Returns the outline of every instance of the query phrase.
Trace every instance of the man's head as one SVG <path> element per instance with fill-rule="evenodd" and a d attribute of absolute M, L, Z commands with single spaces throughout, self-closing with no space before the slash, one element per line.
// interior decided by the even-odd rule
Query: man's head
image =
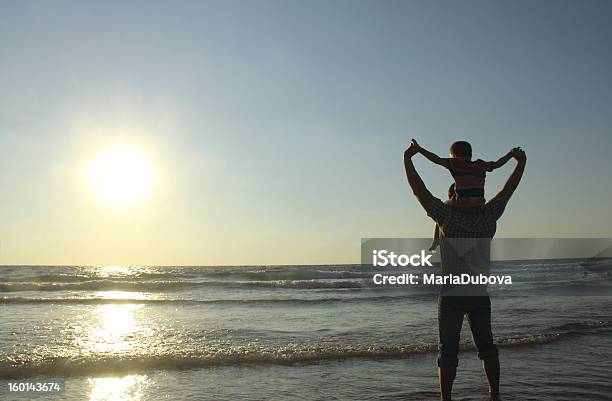
<path fill-rule="evenodd" d="M 471 146 L 468 142 L 464 141 L 456 141 L 451 145 L 450 149 L 450 153 L 451 157 L 464 159 L 469 161 L 472 157 L 472 150 Z"/>

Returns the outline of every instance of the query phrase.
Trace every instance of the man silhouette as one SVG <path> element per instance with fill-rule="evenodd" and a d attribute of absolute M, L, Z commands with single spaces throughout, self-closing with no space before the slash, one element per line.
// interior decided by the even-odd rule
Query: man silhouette
<path fill-rule="evenodd" d="M 517 161 L 517 165 L 501 191 L 483 206 L 470 209 L 458 209 L 441 201 L 429 192 L 412 163 L 412 157 L 419 151 L 413 142 L 404 153 L 404 161 L 407 178 L 415 196 L 427 213 L 440 227 L 440 249 L 442 274 L 458 270 L 470 269 L 475 265 L 488 272 L 490 261 L 490 241 L 496 233 L 496 223 L 503 213 L 508 201 L 516 189 L 522 177 L 526 163 L 526 153 L 519 148 L 512 149 L 512 157 Z M 500 367 L 497 347 L 494 342 L 491 327 L 491 307 L 490 300 L 485 288 L 456 288 L 445 286 L 441 290 L 438 300 L 439 349 L 438 370 L 442 401 L 451 401 L 451 394 L 458 364 L 459 339 L 464 316 L 468 315 L 473 338 L 489 384 L 489 396 L 492 401 L 500 401 L 499 389 Z"/>

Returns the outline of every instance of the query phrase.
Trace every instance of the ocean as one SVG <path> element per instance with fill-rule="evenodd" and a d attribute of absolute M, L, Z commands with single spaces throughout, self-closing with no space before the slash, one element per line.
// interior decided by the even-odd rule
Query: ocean
<path fill-rule="evenodd" d="M 373 286 L 372 275 L 384 269 L 355 265 L 322 266 L 158 267 L 92 266 L 0 266 L 0 399 L 10 400 L 438 400 L 436 368 L 437 336 L 436 287 Z M 501 389 L 504 401 L 612 400 L 612 261 L 606 260 L 586 263 L 575 260 L 493 262 L 492 274 L 512 274 L 513 285 L 492 286 L 493 329 L 500 351 L 502 371 Z M 465 321 L 462 336 L 463 349 L 454 390 L 456 400 L 486 400 L 487 386 Z M 60 381 L 62 392 L 34 393 L 8 392 L 8 383 Z M 415 268 L 411 271 L 425 272 L 432 268 Z M 405 268 L 385 272 L 406 273 Z"/>

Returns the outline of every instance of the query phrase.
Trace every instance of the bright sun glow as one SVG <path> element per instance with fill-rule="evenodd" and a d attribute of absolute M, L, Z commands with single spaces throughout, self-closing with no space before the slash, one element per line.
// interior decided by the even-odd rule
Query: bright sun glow
<path fill-rule="evenodd" d="M 87 166 L 87 177 L 90 185 L 97 195 L 107 201 L 114 203 L 131 203 L 140 199 L 151 189 L 153 174 L 151 165 L 142 152 L 135 148 L 125 146 L 111 148 L 101 153 Z"/>

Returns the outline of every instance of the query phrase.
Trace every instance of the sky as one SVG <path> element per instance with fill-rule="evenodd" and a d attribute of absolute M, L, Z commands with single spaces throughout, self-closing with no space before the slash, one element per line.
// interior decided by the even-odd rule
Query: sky
<path fill-rule="evenodd" d="M 612 237 L 611 185 L 612 111 L 612 3 L 608 1 L 261 1 L 3 1 L 0 9 L 0 264 L 81 265 L 222 265 L 359 263 L 361 237 L 430 237 L 434 226 L 412 195 L 404 177 L 402 153 L 413 136 L 423 146 L 445 157 L 453 140 L 470 140 L 475 157 L 493 161 L 515 146 L 523 146 L 529 158 L 524 179 L 498 225 L 498 237 Z M 106 149 L 128 146 L 145 156 L 154 180 L 147 193 L 133 203 L 117 205 L 95 194 L 82 171 Z M 415 163 L 431 192 L 443 198 L 451 181 L 449 173 L 419 157 Z M 487 176 L 486 197 L 493 197 L 513 169 L 514 160 Z"/>

